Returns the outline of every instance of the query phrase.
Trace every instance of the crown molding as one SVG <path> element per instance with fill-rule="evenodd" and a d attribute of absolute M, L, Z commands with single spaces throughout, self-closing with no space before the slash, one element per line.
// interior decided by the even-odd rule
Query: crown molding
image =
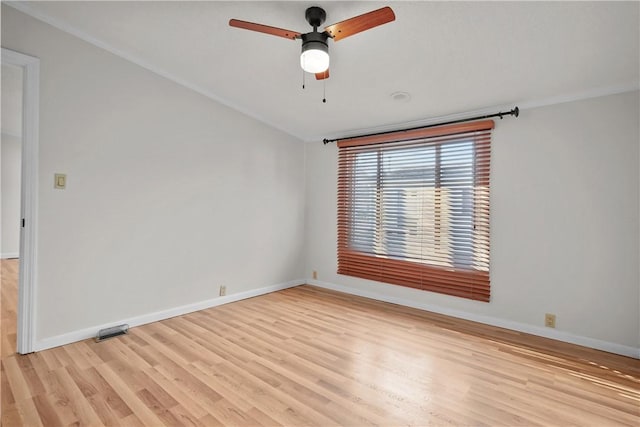
<path fill-rule="evenodd" d="M 636 91 L 640 90 L 640 83 L 636 82 L 629 82 L 622 84 L 597 88 L 570 94 L 565 94 L 541 99 L 537 100 L 525 101 L 520 102 L 519 106 L 521 110 L 526 110 L 549 106 L 566 103 L 579 101 L 613 95 Z"/>
<path fill-rule="evenodd" d="M 332 139 L 341 138 L 364 134 L 391 131 L 411 127 L 425 126 L 444 121 L 456 120 L 471 116 L 490 114 L 496 111 L 517 106 L 522 110 L 526 110 L 548 106 L 640 90 L 640 83 L 636 81 L 617 85 L 591 89 L 584 91 L 531 100 L 517 100 L 511 103 L 498 105 L 480 109 L 417 120 L 367 128 L 353 129 L 321 135 L 312 136 L 298 135 L 231 101 L 218 95 L 203 87 L 199 86 L 147 62 L 135 55 L 125 52 L 74 27 L 69 24 L 42 12 L 28 2 L 18 1 L 3 1 L 2 3 L 97 47 L 105 50 L 119 57 L 135 64 L 149 71 L 256 120 L 264 124 L 305 142 L 318 142 L 325 138 Z"/>
<path fill-rule="evenodd" d="M 119 57 L 135 64 L 149 71 L 221 104 L 256 120 L 270 127 L 278 130 L 300 140 L 305 140 L 302 136 L 294 134 L 289 130 L 282 127 L 249 110 L 238 105 L 218 95 L 203 87 L 192 83 L 161 68 L 155 66 L 136 56 L 121 50 L 76 28 L 69 24 L 53 17 L 39 10 L 28 2 L 16 1 L 3 1 L 2 3 L 34 18 L 52 26 L 57 29 L 72 35 L 92 45 L 105 50 Z"/>

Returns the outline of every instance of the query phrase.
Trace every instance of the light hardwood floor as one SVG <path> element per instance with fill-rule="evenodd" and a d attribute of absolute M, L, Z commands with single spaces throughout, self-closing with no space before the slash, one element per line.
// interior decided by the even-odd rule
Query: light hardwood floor
<path fill-rule="evenodd" d="M 0 349 L 0 354 L 2 358 L 14 354 L 16 350 L 16 335 L 17 309 L 18 299 L 17 288 L 18 268 L 19 264 L 17 259 L 0 260 L 0 315 L 1 323 L 0 328 L 1 332 Z"/>
<path fill-rule="evenodd" d="M 640 425 L 640 361 L 632 359 L 425 312 L 306 286 L 302 286 L 135 328 L 128 335 L 98 343 L 89 340 L 25 356 L 2 355 L 2 426 L 111 425 L 161 426 L 274 425 L 594 425 Z"/>

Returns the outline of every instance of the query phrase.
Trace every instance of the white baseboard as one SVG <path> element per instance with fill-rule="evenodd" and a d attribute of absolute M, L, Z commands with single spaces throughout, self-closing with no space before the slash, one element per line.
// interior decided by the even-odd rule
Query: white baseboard
<path fill-rule="evenodd" d="M 301 279 L 278 284 L 186 305 L 91 327 L 36 341 L 34 351 L 40 351 L 95 337 L 99 330 L 121 324 L 127 324 L 131 327 L 138 326 L 245 299 L 297 286 L 306 283 L 320 287 L 376 300 L 405 306 L 508 329 L 579 345 L 639 359 L 640 359 L 640 349 L 615 343 L 600 340 L 551 329 L 483 315 L 475 314 L 410 300 L 362 290 L 342 285 L 310 279 L 305 280 Z"/>
<path fill-rule="evenodd" d="M 95 337 L 99 330 L 110 327 L 122 324 L 127 324 L 131 327 L 138 326 L 174 317 L 217 306 L 297 286 L 306 283 L 301 279 L 264 287 L 252 290 L 215 298 L 195 303 L 124 319 L 63 334 L 38 340 L 35 345 L 34 351 L 40 351 Z"/>
<path fill-rule="evenodd" d="M 512 330 L 583 346 L 621 355 L 640 359 L 640 348 L 632 347 L 573 334 L 548 328 L 531 325 L 493 317 L 481 315 L 415 301 L 362 290 L 346 286 L 311 279 L 307 279 L 306 283 L 320 287 L 358 296 L 432 312 Z"/>
<path fill-rule="evenodd" d="M 0 259 L 8 259 L 19 258 L 19 253 L 17 252 L 13 253 L 13 252 L 9 253 L 1 253 L 0 255 Z"/>

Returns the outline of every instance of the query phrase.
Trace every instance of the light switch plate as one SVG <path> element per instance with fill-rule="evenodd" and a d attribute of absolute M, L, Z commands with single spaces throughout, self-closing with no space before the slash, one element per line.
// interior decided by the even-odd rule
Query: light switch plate
<path fill-rule="evenodd" d="M 54 177 L 54 188 L 59 189 L 65 189 L 66 185 L 66 174 L 55 174 Z"/>

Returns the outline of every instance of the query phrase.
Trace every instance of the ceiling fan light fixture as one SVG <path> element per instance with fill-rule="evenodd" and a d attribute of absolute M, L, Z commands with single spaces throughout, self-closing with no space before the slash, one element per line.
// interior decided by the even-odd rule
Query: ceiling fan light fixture
<path fill-rule="evenodd" d="M 326 71 L 329 67 L 330 58 L 328 53 L 327 36 L 321 33 L 314 32 L 303 35 L 302 52 L 300 58 L 300 65 L 305 72 L 312 73 L 320 73 Z"/>
<path fill-rule="evenodd" d="M 311 6 L 305 12 L 305 18 L 314 30 L 305 34 L 272 26 L 234 19 L 229 20 L 229 26 L 242 29 L 259 32 L 292 40 L 302 39 L 302 50 L 300 58 L 301 67 L 306 72 L 315 74 L 317 80 L 326 80 L 329 76 L 329 69 L 328 38 L 337 41 L 395 20 L 395 15 L 392 9 L 388 6 L 344 20 L 326 27 L 319 33 L 318 28 L 323 24 L 326 18 L 326 13 L 321 7 Z"/>
<path fill-rule="evenodd" d="M 309 73 L 320 73 L 325 71 L 329 68 L 329 64 L 330 60 L 328 53 L 324 50 L 320 49 L 309 49 L 302 52 L 300 59 L 301 66 L 303 70 Z"/>

